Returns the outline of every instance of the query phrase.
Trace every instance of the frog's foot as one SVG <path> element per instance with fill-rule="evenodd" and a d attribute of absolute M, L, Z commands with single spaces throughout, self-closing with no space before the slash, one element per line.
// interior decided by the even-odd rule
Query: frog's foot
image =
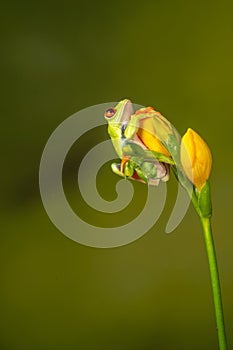
<path fill-rule="evenodd" d="M 122 177 L 125 177 L 124 173 L 121 171 L 121 163 L 112 163 L 111 166 L 112 171 L 116 174 Z"/>

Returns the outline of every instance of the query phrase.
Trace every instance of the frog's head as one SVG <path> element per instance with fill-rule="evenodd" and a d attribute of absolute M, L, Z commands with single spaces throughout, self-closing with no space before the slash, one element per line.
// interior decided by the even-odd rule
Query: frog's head
<path fill-rule="evenodd" d="M 132 102 L 130 100 L 126 99 L 124 99 L 117 104 L 116 107 L 107 109 L 105 112 L 104 116 L 106 120 L 107 120 L 109 125 L 112 124 L 127 124 L 130 119 L 130 116 L 134 113 L 133 108 Z"/>
<path fill-rule="evenodd" d="M 126 128 L 131 116 L 134 112 L 133 110 L 133 106 L 130 100 L 126 99 L 124 99 L 115 106 L 117 107 L 108 108 L 105 112 L 104 116 L 108 123 L 108 130 L 109 136 L 110 136 L 113 143 L 115 149 L 120 158 L 121 158 L 122 154 L 122 144 L 125 137 L 124 134 L 125 128 Z"/>

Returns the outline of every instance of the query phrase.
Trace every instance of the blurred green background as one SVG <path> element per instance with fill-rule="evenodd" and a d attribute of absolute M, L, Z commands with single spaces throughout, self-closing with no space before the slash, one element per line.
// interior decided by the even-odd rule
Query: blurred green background
<path fill-rule="evenodd" d="M 205 249 L 198 218 L 191 207 L 179 227 L 170 235 L 165 235 L 165 227 L 176 197 L 176 184 L 173 178 L 168 185 L 169 200 L 160 219 L 146 235 L 132 244 L 114 249 L 98 249 L 82 246 L 70 240 L 57 230 L 50 221 L 41 203 L 38 184 L 38 169 L 43 148 L 52 131 L 67 117 L 81 109 L 95 104 L 129 98 L 135 103 L 153 106 L 167 117 L 182 134 L 191 126 L 206 139 L 212 150 L 214 161 L 211 179 L 214 211 L 213 224 L 221 281 L 229 348 L 233 348 L 233 299 L 232 257 L 233 241 L 231 224 L 232 206 L 232 157 L 233 25 L 233 1 L 114 1 L 58 1 L 14 1 L 2 2 L 0 27 L 3 35 L 1 42 L 1 142 L 1 215 L 1 287 L 0 291 L 1 315 L 0 347 L 5 350 L 116 349 L 138 350 L 197 349 L 218 349 L 212 298 Z M 108 138 L 105 127 L 101 127 L 94 133 L 85 135 L 73 149 L 67 160 L 64 181 L 71 201 L 78 203 L 79 194 L 73 185 L 78 164 L 92 144 Z M 107 163 L 98 178 L 100 190 L 105 199 L 114 199 L 116 178 Z M 82 215 L 88 214 L 93 222 L 105 224 L 109 219 L 83 206 Z M 141 207 L 140 198 L 146 194 L 146 187 L 135 184 L 135 208 Z M 122 213 L 126 222 L 134 213 L 134 206 Z"/>

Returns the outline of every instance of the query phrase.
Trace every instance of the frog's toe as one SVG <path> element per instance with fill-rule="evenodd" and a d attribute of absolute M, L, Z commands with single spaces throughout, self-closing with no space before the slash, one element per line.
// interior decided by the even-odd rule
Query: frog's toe
<path fill-rule="evenodd" d="M 120 176 L 124 177 L 124 175 L 122 171 L 121 170 L 121 163 L 112 163 L 111 166 L 112 171 L 116 174 Z"/>

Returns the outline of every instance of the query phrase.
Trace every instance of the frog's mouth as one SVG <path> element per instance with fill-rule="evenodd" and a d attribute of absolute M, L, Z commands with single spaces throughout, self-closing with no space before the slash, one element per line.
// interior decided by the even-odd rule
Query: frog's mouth
<path fill-rule="evenodd" d="M 133 105 L 131 101 L 126 99 L 126 100 L 123 101 L 123 104 L 121 112 L 119 117 L 120 119 L 119 121 L 125 124 L 127 124 L 129 122 L 131 115 L 133 115 L 134 114 Z"/>
<path fill-rule="evenodd" d="M 119 113 L 119 118 L 118 122 L 122 123 L 121 124 L 122 138 L 124 138 L 124 133 L 129 121 L 130 121 L 131 116 L 134 114 L 133 105 L 131 101 L 129 100 L 124 100 L 123 103 L 122 109 L 120 115 Z"/>

